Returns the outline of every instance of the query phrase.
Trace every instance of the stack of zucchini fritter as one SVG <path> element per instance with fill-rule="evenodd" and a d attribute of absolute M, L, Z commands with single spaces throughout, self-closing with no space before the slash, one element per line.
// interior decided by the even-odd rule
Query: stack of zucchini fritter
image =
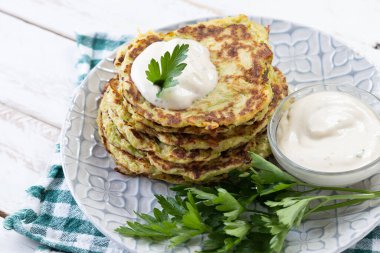
<path fill-rule="evenodd" d="M 99 134 L 104 145 L 115 160 L 119 172 L 131 175 L 141 175 L 176 183 L 197 183 L 220 180 L 230 171 L 237 168 L 245 170 L 250 162 L 246 152 L 251 150 L 264 156 L 270 155 L 270 151 L 266 136 L 266 126 L 277 105 L 287 94 L 287 85 L 284 77 L 280 71 L 271 65 L 273 55 L 268 42 L 268 29 L 251 21 L 245 16 L 213 20 L 184 27 L 168 33 L 156 33 L 152 32 L 140 35 L 133 41 L 119 50 L 115 59 L 115 66 L 119 74 L 110 81 L 100 105 L 98 117 Z M 205 97 L 196 101 L 187 109 L 175 111 L 154 106 L 143 98 L 130 77 L 131 67 L 135 58 L 148 46 L 153 42 L 172 39 L 183 38 L 196 40 L 210 50 L 210 58 L 218 72 L 218 83 L 215 89 Z"/>

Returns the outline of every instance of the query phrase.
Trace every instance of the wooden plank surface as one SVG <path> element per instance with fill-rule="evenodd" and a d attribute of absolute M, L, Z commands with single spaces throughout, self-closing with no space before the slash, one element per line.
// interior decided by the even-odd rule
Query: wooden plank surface
<path fill-rule="evenodd" d="M 74 66 L 76 58 L 76 46 L 74 42 L 62 37 L 46 31 L 4 14 L 0 13 L 0 29 L 1 33 L 0 60 L 0 103 L 4 104 L 54 126 L 60 127 L 64 119 L 68 103 L 68 99 L 73 92 L 75 76 Z"/>
<path fill-rule="evenodd" d="M 25 189 L 34 184 L 38 184 L 39 180 L 45 173 L 54 151 L 54 146 L 58 138 L 59 133 L 59 129 L 29 116 L 14 110 L 0 103 L 0 131 L 2 134 L 0 140 L 0 156 L 1 166 L 0 189 L 0 210 L 6 213 L 12 213 L 25 206 Z"/>
<path fill-rule="evenodd" d="M 134 34 L 139 30 L 144 31 L 183 21 L 204 17 L 239 14 L 240 13 L 259 16 L 279 18 L 299 23 L 319 29 L 334 35 L 367 57 L 375 64 L 380 66 L 380 50 L 372 50 L 380 40 L 380 31 L 378 27 L 380 23 L 380 0 L 321 0 L 315 1 L 293 0 L 284 1 L 280 0 L 240 0 L 239 2 L 227 0 L 159 0 L 122 1 L 84 0 L 80 1 L 70 0 L 60 1 L 38 0 L 0 0 L 0 10 L 71 39 L 75 40 L 75 31 L 79 32 L 96 31 L 117 34 Z"/>
<path fill-rule="evenodd" d="M 84 30 L 113 32 L 118 34 L 135 32 L 136 28 L 149 29 L 185 20 L 214 15 L 222 15 L 242 13 L 246 14 L 280 18 L 308 25 L 336 34 L 340 34 L 349 40 L 363 41 L 370 46 L 374 46 L 376 41 L 380 43 L 380 33 L 378 27 L 380 23 L 380 1 L 374 0 L 321 0 L 315 1 L 293 0 L 267 0 L 263 1 L 241 0 L 237 2 L 228 0 L 159 0 L 122 1 L 114 0 L 109 1 L 95 0 L 88 0 L 78 1 L 72 0 L 60 1 L 38 0 L 0 0 L 0 9 L 69 37 L 74 38 L 74 30 L 80 31 Z"/>
<path fill-rule="evenodd" d="M 186 20 L 219 14 L 212 11 L 206 8 L 201 8 L 187 1 L 169 0 L 162 0 L 158 1 L 154 0 L 126 1 L 112 0 L 108 1 L 98 0 L 87 0 L 77 1 L 73 0 L 59 1 L 37 0 L 0 0 L 0 10 L 22 18 L 34 24 L 56 32 L 64 36 L 74 39 L 75 37 L 74 31 L 93 31 L 106 32 L 118 34 L 135 34 L 139 28 L 143 30 L 155 28 L 160 26 L 167 25 Z"/>
<path fill-rule="evenodd" d="M 9 213 L 16 211 L 24 206 L 25 194 L 25 188 L 37 183 L 47 166 L 59 134 L 68 103 L 68 99 L 73 90 L 75 53 L 76 49 L 75 43 L 71 41 L 9 16 L 0 13 L 0 30 L 2 34 L 0 50 L 0 132 L 0 159 L 1 163 L 0 192 L 0 212 Z"/>

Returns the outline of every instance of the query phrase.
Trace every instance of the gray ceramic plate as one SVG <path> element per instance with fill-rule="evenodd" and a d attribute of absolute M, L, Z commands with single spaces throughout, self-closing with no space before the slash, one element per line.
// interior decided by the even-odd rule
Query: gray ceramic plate
<path fill-rule="evenodd" d="M 113 230 L 128 220 L 135 220 L 134 211 L 149 213 L 156 204 L 153 194 L 168 194 L 168 185 L 159 181 L 124 176 L 113 171 L 113 163 L 100 143 L 95 122 L 101 91 L 108 79 L 113 76 L 112 54 L 109 59 L 102 60 L 91 72 L 76 91 L 65 122 L 62 143 L 62 154 L 64 171 L 69 188 L 81 209 L 97 228 L 108 237 L 118 243 L 129 252 L 193 252 L 200 247 L 200 239 L 195 239 L 183 247 L 168 249 L 166 244 L 154 244 L 147 241 L 121 237 Z M 362 57 L 329 36 L 313 29 L 274 19 L 252 18 L 258 22 L 271 27 L 270 40 L 275 56 L 273 64 L 279 67 L 286 76 L 291 89 L 296 90 L 307 85 L 343 83 L 357 86 L 380 97 L 380 78 L 375 68 Z M 349 207 L 315 216 L 304 222 L 300 228 L 290 232 L 284 252 L 308 252 L 319 253 L 340 252 L 357 242 L 373 229 L 380 222 L 380 206 L 378 201 L 369 201 L 360 205 Z M 357 187 L 361 187 L 380 190 L 380 173 L 358 184 Z M 161 30 L 171 30 L 199 20 L 169 26 Z"/>

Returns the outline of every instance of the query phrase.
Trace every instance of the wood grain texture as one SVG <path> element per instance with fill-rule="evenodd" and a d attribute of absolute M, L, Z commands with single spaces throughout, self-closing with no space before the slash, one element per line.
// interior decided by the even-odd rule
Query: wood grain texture
<path fill-rule="evenodd" d="M 34 184 L 37 184 L 39 180 L 43 173 L 39 173 L 30 169 L 31 165 L 33 162 L 30 158 L 26 158 L 20 153 L 8 146 L 0 145 L 1 176 L 0 179 L 0 210 L 6 214 L 10 214 L 21 209 L 26 207 L 25 203 L 27 196 L 25 190 Z"/>
<path fill-rule="evenodd" d="M 380 52 L 373 49 L 380 40 L 380 31 L 378 27 L 380 23 L 380 1 L 376 0 L 323 0 L 315 1 L 293 0 L 241 0 L 237 2 L 228 0 L 154 0 L 126 1 L 112 0 L 108 1 L 100 0 L 86 0 L 80 1 L 70 0 L 60 1 L 38 0 L 0 0 L 0 10 L 16 16 L 22 19 L 69 38 L 74 39 L 75 35 L 74 31 L 82 32 L 93 31 L 106 32 L 116 34 L 135 34 L 138 30 L 145 31 L 178 22 L 209 16 L 231 15 L 242 13 L 250 15 L 279 18 L 313 27 L 332 34 L 367 57 L 373 63 L 380 67 Z"/>
<path fill-rule="evenodd" d="M 90 30 L 120 33 L 125 33 L 135 32 L 135 28 L 149 29 L 172 23 L 204 16 L 221 15 L 243 13 L 253 15 L 272 17 L 284 19 L 318 28 L 336 34 L 342 34 L 348 39 L 353 39 L 366 42 L 370 46 L 374 46 L 376 42 L 380 42 L 380 33 L 378 27 L 380 23 L 380 1 L 374 0 L 336 0 L 332 1 L 328 0 L 311 1 L 297 0 L 241 0 L 237 2 L 228 0 L 184 0 L 180 1 L 170 0 L 155 1 L 155 0 L 126 1 L 110 0 L 112 1 L 94 0 L 77 1 L 73 0 L 58 1 L 40 0 L 0 0 L 0 10 L 8 12 L 34 23 L 73 38 L 73 31 Z"/>
<path fill-rule="evenodd" d="M 71 38 L 75 37 L 74 31 L 82 32 L 89 31 L 107 32 L 117 34 L 135 34 L 139 29 L 144 30 L 156 28 L 182 21 L 219 14 L 212 11 L 184 1 L 172 0 L 145 0 L 135 1 L 129 0 L 125 1 L 113 0 L 108 1 L 100 0 L 85 0 L 79 1 L 71 0 L 59 1 L 37 0 L 0 0 L 0 10 L 24 19 L 32 23 Z"/>
<path fill-rule="evenodd" d="M 5 230 L 2 225 L 1 225 L 4 219 L 0 217 L 0 252 L 5 253 L 30 253 L 34 251 L 34 250 L 38 245 L 37 243 L 16 233 L 17 232 Z"/>
<path fill-rule="evenodd" d="M 0 13 L 0 29 L 1 33 L 0 60 L 0 102 L 8 105 L 8 106 L 55 126 L 60 127 L 64 119 L 66 112 L 69 98 L 73 92 L 75 76 L 74 66 L 76 58 L 76 43 L 11 17 Z"/>
<path fill-rule="evenodd" d="M 25 194 L 25 189 L 34 184 L 37 184 L 40 177 L 45 174 L 54 151 L 54 147 L 59 135 L 59 129 L 35 119 L 29 116 L 14 110 L 0 103 L 0 132 L 2 133 L 0 137 L 0 159 L 1 163 L 0 192 L 0 210 L 7 213 L 11 213 L 20 209 L 24 206 Z"/>

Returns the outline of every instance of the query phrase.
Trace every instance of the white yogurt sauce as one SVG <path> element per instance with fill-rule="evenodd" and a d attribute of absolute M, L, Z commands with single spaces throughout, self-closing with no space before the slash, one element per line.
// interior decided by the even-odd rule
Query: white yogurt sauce
<path fill-rule="evenodd" d="M 328 91 L 324 92 L 320 92 L 309 95 L 294 102 L 280 120 L 277 132 L 277 142 L 280 149 L 289 159 L 302 166 L 313 170 L 334 172 L 345 171 L 355 169 L 365 165 L 377 159 L 380 155 L 380 119 L 370 108 L 358 99 L 350 95 L 337 92 Z"/>
<path fill-rule="evenodd" d="M 144 98 L 156 106 L 176 110 L 188 108 L 194 101 L 205 96 L 216 87 L 218 79 L 218 75 L 215 67 L 210 60 L 210 55 L 208 49 L 196 41 L 185 39 L 171 39 L 173 40 L 151 43 L 134 61 L 131 70 L 131 77 L 134 83 Z M 167 51 L 172 53 L 175 45 L 188 44 L 189 48 L 186 59 L 184 61 L 187 65 L 181 74 L 175 78 L 178 82 L 176 86 L 164 89 L 160 97 L 155 96 L 159 92 L 159 87 L 155 85 L 147 79 L 145 71 L 146 71 L 151 60 L 153 57 L 160 65 L 160 59 Z"/>

